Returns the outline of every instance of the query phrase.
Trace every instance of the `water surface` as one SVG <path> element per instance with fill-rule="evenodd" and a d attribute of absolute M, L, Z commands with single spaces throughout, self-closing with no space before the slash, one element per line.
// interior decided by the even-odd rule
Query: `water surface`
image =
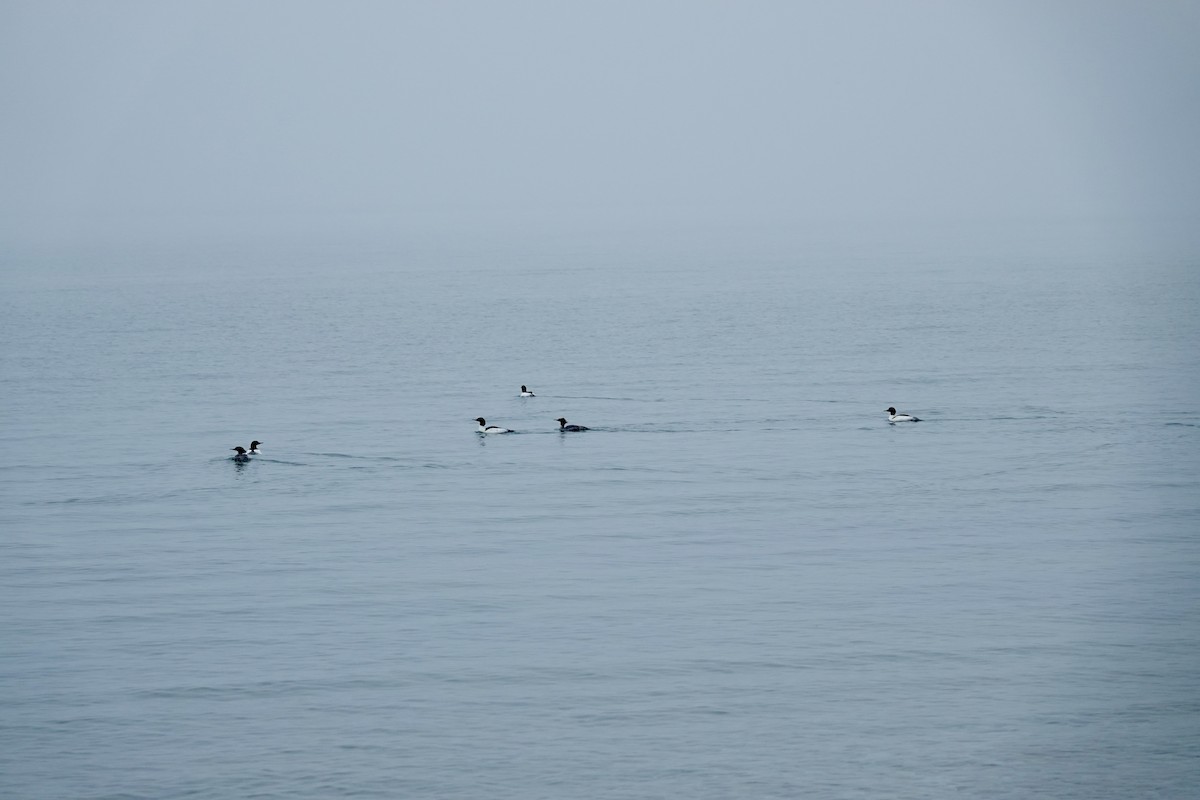
<path fill-rule="evenodd" d="M 414 249 L 127 250 L 8 256 L 0 316 L 4 425 L 0 433 L 0 602 L 0 794 L 24 798 L 702 797 L 1189 798 L 1200 781 L 1200 649 L 1196 635 L 1200 453 L 1195 353 L 1200 345 L 1200 292 L 1195 259 L 956 246 L 731 248 L 557 242 L 540 248 L 457 243 Z M 229 447 L 262 439 L 266 453 L 245 466 L 231 463 Z M 481 439 L 472 420 L 480 415 L 517 433 Z M 893 405 L 924 420 L 891 427 L 882 410 Z M 592 431 L 558 434 L 559 415 Z"/>

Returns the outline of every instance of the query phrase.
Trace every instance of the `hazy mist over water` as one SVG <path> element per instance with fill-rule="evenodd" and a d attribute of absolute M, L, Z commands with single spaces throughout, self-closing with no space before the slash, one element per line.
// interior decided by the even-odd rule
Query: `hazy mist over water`
<path fill-rule="evenodd" d="M 594 6 L 550 2 L 354 3 L 120 3 L 8 2 L 0 10 L 0 94 L 6 109 L 0 153 L 0 239 L 7 243 L 262 236 L 471 234 L 475 231 L 551 232 L 765 225 L 770 228 L 863 222 L 1133 218 L 1161 232 L 1188 230 L 1200 211 L 1195 142 L 1200 140 L 1200 58 L 1194 46 L 1200 13 L 1192 3 L 1031 3 L 612 3 Z"/>
<path fill-rule="evenodd" d="M 1200 211 L 1197 9 L 1191 4 L 1073 3 L 612 4 L 8 3 L 0 12 L 0 602 L 0 796 L 36 799 L 478 797 L 1191 798 L 1200 782 L 1200 500 Z M 263 455 L 235 464 L 229 448 L 262 439 Z M 475 432 L 478 415 L 516 432 L 488 438 Z M 889 426 L 891 404 L 923 421 Z M 591 430 L 558 433 L 560 415 Z"/>

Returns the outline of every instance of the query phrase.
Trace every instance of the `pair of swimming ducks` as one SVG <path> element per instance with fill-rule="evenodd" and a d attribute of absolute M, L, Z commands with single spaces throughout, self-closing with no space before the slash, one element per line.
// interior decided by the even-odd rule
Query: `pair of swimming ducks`
<path fill-rule="evenodd" d="M 478 424 L 478 432 L 486 434 L 495 434 L 510 433 L 514 431 L 500 426 L 491 425 L 487 425 L 484 418 L 480 417 L 475 420 Z M 559 418 L 555 421 L 559 422 L 561 432 L 578 432 L 590 430 L 587 427 L 573 424 L 567 424 L 566 418 Z"/>
<path fill-rule="evenodd" d="M 235 450 L 235 455 L 231 458 L 236 462 L 246 462 L 250 460 L 250 456 L 255 455 L 260 455 L 261 451 L 258 447 L 263 443 L 255 439 L 251 444 L 248 452 L 244 447 L 238 446 L 230 449 Z"/>

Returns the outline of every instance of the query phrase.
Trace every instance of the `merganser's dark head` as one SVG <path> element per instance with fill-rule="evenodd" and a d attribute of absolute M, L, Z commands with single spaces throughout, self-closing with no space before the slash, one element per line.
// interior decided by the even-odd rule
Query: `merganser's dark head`
<path fill-rule="evenodd" d="M 897 413 L 895 408 L 893 407 L 889 407 L 889 408 L 885 410 L 890 414 L 894 416 Z"/>
<path fill-rule="evenodd" d="M 480 417 L 475 419 L 481 427 L 482 426 L 485 425 L 486 420 L 484 418 Z"/>
<path fill-rule="evenodd" d="M 262 444 L 263 443 L 257 440 L 256 440 L 251 442 L 250 449 L 252 450 L 257 449 L 260 444 Z"/>
<path fill-rule="evenodd" d="M 567 422 L 565 418 L 559 418 L 555 421 L 558 421 L 560 423 L 560 427 L 565 427 L 566 423 Z"/>
<path fill-rule="evenodd" d="M 230 449 L 236 451 L 238 455 L 244 455 L 246 452 L 246 448 L 239 446 Z"/>

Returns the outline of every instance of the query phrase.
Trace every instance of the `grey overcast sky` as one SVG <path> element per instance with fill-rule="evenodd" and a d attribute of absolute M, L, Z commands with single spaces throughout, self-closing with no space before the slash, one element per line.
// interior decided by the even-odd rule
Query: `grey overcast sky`
<path fill-rule="evenodd" d="M 1184 0 L 1061 0 L 768 1 L 506 2 L 185 2 L 0 1 L 0 238 L 25 239 L 263 230 L 336 232 L 340 225 L 449 231 L 510 225 L 799 224 L 854 219 L 1128 216 L 1200 217 L 1200 3 Z"/>

